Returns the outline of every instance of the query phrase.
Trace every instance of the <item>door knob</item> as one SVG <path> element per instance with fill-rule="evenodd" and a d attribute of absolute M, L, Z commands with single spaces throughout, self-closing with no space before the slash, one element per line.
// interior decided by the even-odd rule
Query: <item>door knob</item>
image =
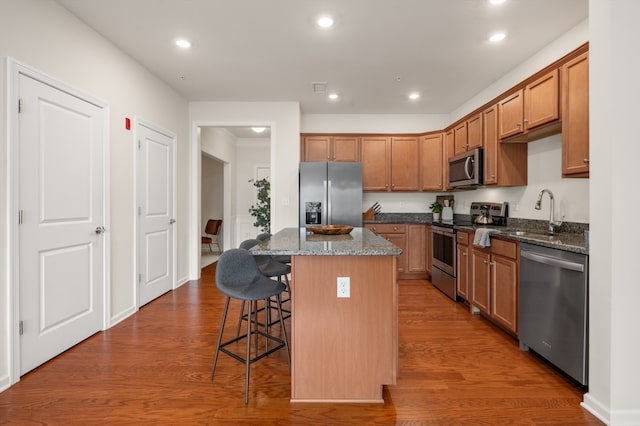
<path fill-rule="evenodd" d="M 170 218 L 169 224 L 171 224 L 171 225 L 175 223 L 176 221 L 173 217 L 171 220 Z"/>
<path fill-rule="evenodd" d="M 98 226 L 97 228 L 96 226 L 95 233 L 99 235 L 105 232 L 105 228 L 101 226 Z"/>

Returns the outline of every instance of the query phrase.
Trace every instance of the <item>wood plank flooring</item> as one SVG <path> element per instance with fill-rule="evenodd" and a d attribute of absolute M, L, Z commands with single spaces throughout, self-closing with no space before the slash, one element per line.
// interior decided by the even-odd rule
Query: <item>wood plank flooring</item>
<path fill-rule="evenodd" d="M 136 314 L 109 330 L 95 335 L 23 377 L 19 383 L 0 394 L 0 424 L 36 425 L 145 424 L 198 425 L 202 424 L 311 425 L 346 424 L 481 425 L 601 425 L 599 421 L 580 406 L 584 390 L 532 354 L 520 352 L 516 341 L 478 316 L 472 316 L 463 305 L 453 303 L 424 280 L 400 281 L 400 373 L 397 385 L 385 387 L 385 404 L 290 404 L 290 376 L 284 352 L 280 351 L 254 364 L 251 369 L 250 400 L 247 407 L 244 403 L 244 365 L 221 354 L 214 382 L 209 380 L 212 357 L 224 299 L 214 286 L 215 264 L 203 270 L 203 277 L 161 297 L 144 307 Z M 234 305 L 234 310 L 229 313 L 229 333 L 235 329 L 238 307 Z"/>

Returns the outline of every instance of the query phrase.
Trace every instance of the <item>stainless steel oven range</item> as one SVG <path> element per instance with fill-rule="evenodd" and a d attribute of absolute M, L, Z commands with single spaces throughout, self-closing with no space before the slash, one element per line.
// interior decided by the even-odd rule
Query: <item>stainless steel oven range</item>
<path fill-rule="evenodd" d="M 432 223 L 432 275 L 431 280 L 433 285 L 453 300 L 457 300 L 457 259 L 456 226 L 506 226 L 508 211 L 508 203 L 504 202 L 497 203 L 485 202 L 472 202 L 469 216 L 459 215 L 452 221 L 441 221 Z"/>

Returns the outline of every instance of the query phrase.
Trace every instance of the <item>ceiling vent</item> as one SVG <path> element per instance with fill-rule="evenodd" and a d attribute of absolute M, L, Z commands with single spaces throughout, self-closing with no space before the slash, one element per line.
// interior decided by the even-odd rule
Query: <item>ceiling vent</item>
<path fill-rule="evenodd" d="M 311 82 L 314 94 L 325 94 L 327 90 L 327 87 L 328 83 L 326 82 Z"/>

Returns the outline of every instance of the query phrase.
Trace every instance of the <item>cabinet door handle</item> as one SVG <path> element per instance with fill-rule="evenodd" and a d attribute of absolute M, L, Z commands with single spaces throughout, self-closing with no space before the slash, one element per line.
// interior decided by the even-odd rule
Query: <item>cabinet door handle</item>
<path fill-rule="evenodd" d="M 584 160 L 583 158 L 583 163 L 587 164 L 591 161 L 587 158 L 585 158 Z"/>

